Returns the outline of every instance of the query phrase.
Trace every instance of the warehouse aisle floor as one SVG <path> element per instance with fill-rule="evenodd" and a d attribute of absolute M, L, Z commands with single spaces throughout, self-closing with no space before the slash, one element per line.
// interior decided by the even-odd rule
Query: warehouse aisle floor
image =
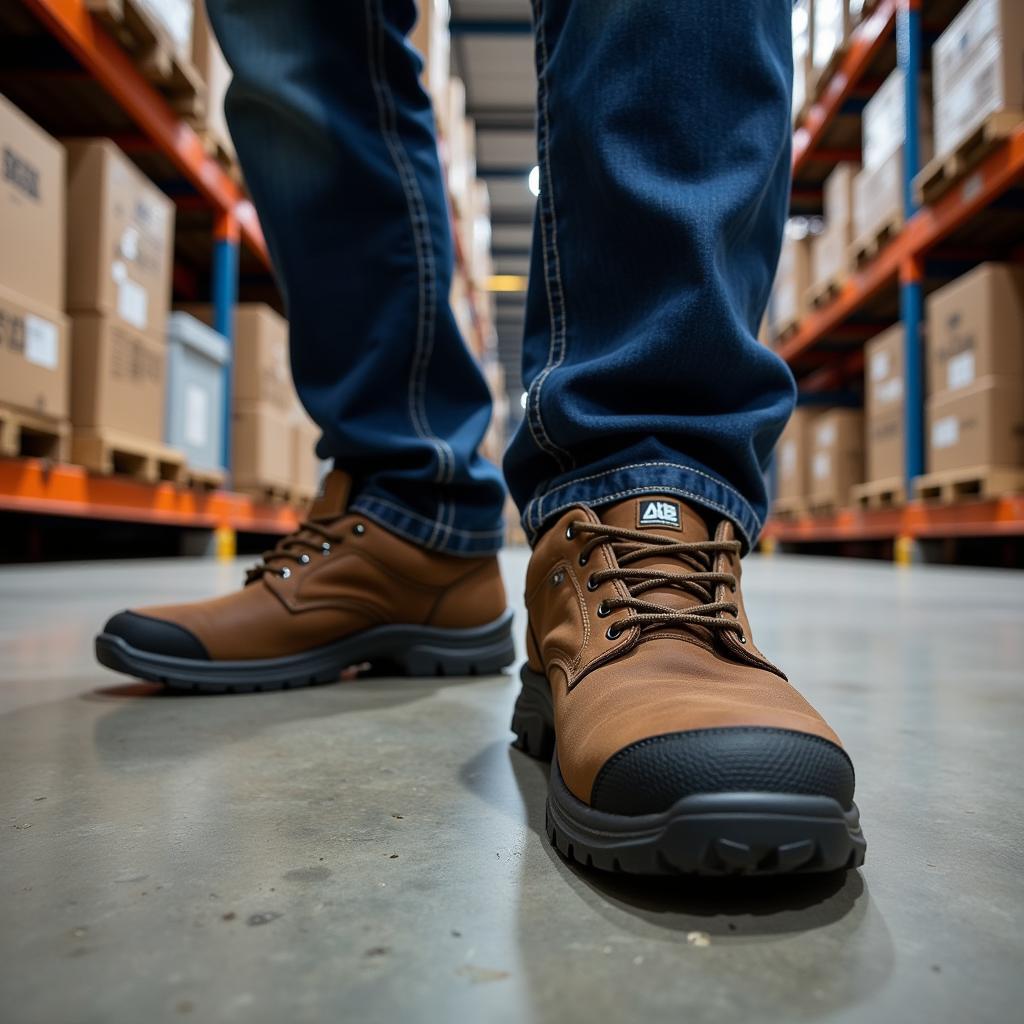
<path fill-rule="evenodd" d="M 1002 1021 L 1015 1018 L 1024 995 L 1021 737 L 1024 733 L 1024 575 L 806 559 L 750 560 L 747 593 L 759 645 L 782 663 L 842 732 L 859 768 L 858 796 L 869 844 L 866 867 L 846 876 L 758 882 L 623 881 L 566 867 L 542 837 L 546 768 L 509 748 L 508 722 L 516 688 L 512 677 L 460 680 L 365 679 L 306 691 L 238 697 L 169 697 L 101 670 L 90 658 L 91 635 L 107 611 L 128 603 L 195 597 L 237 584 L 240 567 L 190 560 L 0 569 L 0 767 L 3 840 L 0 846 L 0 1001 L 5 1022 L 272 1021 L 536 1020 L 839 1021 Z M 506 562 L 513 592 L 520 591 L 526 555 L 513 551 Z"/>

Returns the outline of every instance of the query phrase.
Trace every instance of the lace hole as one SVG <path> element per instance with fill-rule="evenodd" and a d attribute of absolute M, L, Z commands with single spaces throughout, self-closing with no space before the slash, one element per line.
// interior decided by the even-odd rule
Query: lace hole
<path fill-rule="evenodd" d="M 571 540 L 575 538 L 575 532 L 572 525 L 569 525 L 565 532 L 566 539 Z"/>
<path fill-rule="evenodd" d="M 607 639 L 613 641 L 618 639 L 622 632 L 621 628 L 614 624 L 609 626 L 605 634 Z"/>
<path fill-rule="evenodd" d="M 585 566 L 588 561 L 588 556 L 581 554 L 578 559 L 578 564 L 581 566 Z"/>
<path fill-rule="evenodd" d="M 308 564 L 310 561 L 310 556 L 304 553 L 300 556 L 300 560 L 301 564 Z"/>
<path fill-rule="evenodd" d="M 603 618 L 610 614 L 611 609 L 608 606 L 607 601 L 602 601 L 598 606 L 596 614 L 600 617 Z"/>
<path fill-rule="evenodd" d="M 362 523 L 357 523 L 353 526 L 352 531 L 353 533 L 360 536 L 366 533 L 366 526 Z"/>
<path fill-rule="evenodd" d="M 565 577 L 563 572 L 559 571 L 552 575 L 551 580 L 551 584 L 554 586 L 560 585 L 563 581 Z"/>
<path fill-rule="evenodd" d="M 597 590 L 600 584 L 594 581 L 593 576 L 589 576 L 587 582 L 587 590 L 592 592 Z"/>
<path fill-rule="evenodd" d="M 290 578 L 291 574 L 291 569 L 287 567 L 284 567 L 279 570 L 279 574 L 280 578 L 285 579 Z"/>
<path fill-rule="evenodd" d="M 747 643 L 747 639 L 745 635 L 744 634 L 740 634 L 739 638 L 739 642 L 744 645 Z"/>

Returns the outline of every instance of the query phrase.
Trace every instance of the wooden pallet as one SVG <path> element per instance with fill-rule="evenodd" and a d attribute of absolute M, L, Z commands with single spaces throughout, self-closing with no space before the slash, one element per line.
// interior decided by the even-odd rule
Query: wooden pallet
<path fill-rule="evenodd" d="M 846 56 L 849 50 L 849 40 L 845 40 L 834 51 L 815 79 L 812 90 L 815 100 L 820 99 L 824 93 L 835 72 Z"/>
<path fill-rule="evenodd" d="M 849 247 L 849 254 L 851 262 L 858 269 L 873 260 L 879 253 L 901 231 L 904 221 L 903 213 L 892 213 L 890 217 L 871 230 L 858 237 Z"/>
<path fill-rule="evenodd" d="M 207 492 L 217 490 L 223 486 L 226 475 L 224 470 L 218 469 L 205 469 L 186 465 L 183 476 L 185 485 L 193 489 Z"/>
<path fill-rule="evenodd" d="M 156 22 L 145 8 L 134 0 L 86 0 L 86 8 L 99 20 L 130 55 L 141 72 L 168 100 L 175 112 L 184 117 L 201 117 L 205 109 L 206 87 L 198 71 L 188 58 L 179 51 L 165 29 Z"/>
<path fill-rule="evenodd" d="M 278 504 L 300 504 L 303 500 L 291 486 L 267 483 L 268 484 L 254 484 L 234 485 L 233 489 L 239 493 L 244 494 L 261 503 Z"/>
<path fill-rule="evenodd" d="M 807 504 L 804 498 L 776 498 L 772 504 L 771 513 L 773 517 L 781 521 L 792 522 L 807 515 Z"/>
<path fill-rule="evenodd" d="M 180 483 L 185 479 L 184 453 L 160 443 L 134 437 L 129 434 L 105 429 L 96 430 L 76 429 L 72 436 L 71 461 L 94 472 L 106 475 L 124 475 L 150 484 L 164 481 Z"/>
<path fill-rule="evenodd" d="M 821 499 L 823 498 L 807 498 L 806 505 L 808 514 L 815 517 L 825 517 L 834 516 L 843 506 L 833 498 Z"/>
<path fill-rule="evenodd" d="M 218 133 L 214 133 L 197 122 L 193 126 L 202 143 L 205 153 L 216 161 L 230 178 L 237 184 L 241 185 L 243 181 L 241 168 L 236 153 L 226 145 Z"/>
<path fill-rule="evenodd" d="M 770 335 L 771 346 L 776 347 L 780 345 L 797 333 L 800 325 L 800 318 L 796 317 L 791 317 L 776 324 L 770 325 L 772 332 Z"/>
<path fill-rule="evenodd" d="M 0 454 L 4 457 L 32 457 L 48 459 L 54 461 L 67 461 L 70 451 L 70 427 L 66 421 L 21 411 L 5 406 L 0 406 Z"/>
<path fill-rule="evenodd" d="M 953 152 L 935 157 L 914 178 L 915 199 L 920 204 L 932 204 L 972 170 L 987 155 L 1017 129 L 1024 121 L 1024 113 L 1016 110 L 1003 110 L 991 113 Z"/>
<path fill-rule="evenodd" d="M 822 281 L 817 282 L 811 285 L 807 292 L 807 296 L 810 306 L 816 309 L 827 305 L 837 297 L 848 279 L 848 271 L 844 269 L 839 271 Z"/>
<path fill-rule="evenodd" d="M 948 504 L 980 499 L 989 499 L 1014 494 L 1024 493 L 1024 468 L 991 466 L 985 465 L 931 473 L 915 478 L 913 485 L 915 496 L 922 501 L 936 501 Z"/>
<path fill-rule="evenodd" d="M 851 497 L 855 506 L 864 509 L 878 509 L 899 507 L 905 504 L 905 488 L 903 478 L 889 478 L 881 480 L 868 482 L 854 486 L 851 490 Z"/>

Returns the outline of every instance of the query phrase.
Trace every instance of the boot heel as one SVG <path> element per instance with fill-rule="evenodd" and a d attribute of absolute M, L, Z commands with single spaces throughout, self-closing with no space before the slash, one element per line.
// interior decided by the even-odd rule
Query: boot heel
<path fill-rule="evenodd" d="M 395 664 L 409 676 L 494 675 L 515 662 L 516 656 L 512 627 L 513 612 L 507 611 L 502 617 L 487 626 L 455 630 L 419 629 L 416 635 L 404 645 L 397 645 L 384 657 Z"/>
<path fill-rule="evenodd" d="M 547 680 L 524 665 L 521 674 L 523 685 L 514 707 L 511 728 L 516 737 L 512 745 L 537 759 L 550 760 L 555 748 L 555 731 L 553 721 L 553 710 Z"/>

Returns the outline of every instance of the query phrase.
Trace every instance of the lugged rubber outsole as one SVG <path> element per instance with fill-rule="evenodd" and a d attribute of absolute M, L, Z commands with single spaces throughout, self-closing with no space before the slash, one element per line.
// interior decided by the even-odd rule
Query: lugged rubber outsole
<path fill-rule="evenodd" d="M 512 610 L 508 610 L 498 619 L 484 626 L 458 629 L 405 625 L 390 625 L 369 629 L 312 650 L 280 658 L 222 661 L 173 657 L 136 648 L 119 636 L 102 633 L 95 640 L 96 657 L 101 664 L 116 671 L 178 690 L 206 693 L 237 693 L 270 691 L 321 685 L 338 681 L 344 668 L 366 662 L 385 665 L 399 675 L 421 676 L 488 675 L 499 671 L 515 662 L 515 647 L 512 632 Z"/>
<path fill-rule="evenodd" d="M 845 811 L 832 797 L 781 793 L 711 793 L 686 796 L 662 813 L 631 816 L 596 811 L 575 797 L 566 786 L 557 763 L 553 709 L 547 680 L 524 665 L 521 674 L 523 685 L 513 716 L 514 746 L 537 758 L 552 761 L 545 825 L 549 841 L 564 857 L 589 868 L 640 875 L 770 875 L 823 872 L 857 868 L 864 862 L 866 848 L 856 805 Z"/>

